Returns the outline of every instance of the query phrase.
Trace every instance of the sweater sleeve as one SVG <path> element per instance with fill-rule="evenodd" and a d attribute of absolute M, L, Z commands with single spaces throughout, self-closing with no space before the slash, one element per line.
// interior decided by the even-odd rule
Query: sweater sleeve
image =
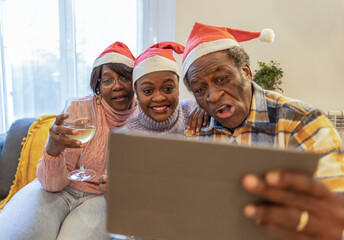
<path fill-rule="evenodd" d="M 68 167 L 66 162 L 66 158 L 68 158 L 68 161 L 71 166 L 78 161 L 79 155 L 77 149 L 66 149 L 59 155 L 55 157 L 49 155 L 46 151 L 46 146 L 45 146 L 42 157 L 39 161 L 36 172 L 37 177 L 40 182 L 46 191 L 52 192 L 56 192 L 61 190 L 65 188 L 69 183 L 67 176 L 69 172 Z"/>
<path fill-rule="evenodd" d="M 186 120 L 186 123 L 189 116 L 195 108 L 197 106 L 198 106 L 197 102 L 195 100 L 191 99 L 187 99 L 180 101 L 180 104 L 182 107 L 183 114 Z"/>

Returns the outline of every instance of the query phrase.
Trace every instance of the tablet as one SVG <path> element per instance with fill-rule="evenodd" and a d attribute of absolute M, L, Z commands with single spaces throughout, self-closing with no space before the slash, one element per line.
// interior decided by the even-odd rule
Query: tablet
<path fill-rule="evenodd" d="M 107 230 L 111 233 L 134 236 L 146 239 L 194 240 L 225 239 L 245 240 L 249 239 L 262 240 L 273 239 L 258 228 L 252 220 L 246 218 L 243 213 L 243 208 L 246 204 L 263 200 L 250 194 L 243 189 L 241 183 L 242 177 L 249 172 L 261 175 L 270 170 L 282 168 L 282 169 L 304 171 L 312 175 L 316 169 L 319 155 L 292 150 L 283 150 L 264 147 L 252 147 L 209 142 L 175 137 L 169 137 L 115 133 L 111 133 L 109 140 L 109 180 L 108 189 Z"/>

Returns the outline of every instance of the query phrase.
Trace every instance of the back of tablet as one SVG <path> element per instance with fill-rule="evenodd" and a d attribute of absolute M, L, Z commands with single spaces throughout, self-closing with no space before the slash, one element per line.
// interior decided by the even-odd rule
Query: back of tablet
<path fill-rule="evenodd" d="M 260 240 L 273 239 L 264 233 L 250 220 L 243 215 L 243 207 L 248 203 L 261 200 L 246 192 L 241 186 L 241 180 L 244 174 L 253 173 L 261 175 L 270 170 L 279 168 L 304 171 L 312 175 L 316 168 L 318 159 L 318 155 L 287 150 L 220 144 L 154 136 L 118 134 L 114 133 L 110 135 L 109 150 L 109 172 L 107 228 L 108 232 L 151 239 L 191 240 L 214 239 L 251 239 Z"/>

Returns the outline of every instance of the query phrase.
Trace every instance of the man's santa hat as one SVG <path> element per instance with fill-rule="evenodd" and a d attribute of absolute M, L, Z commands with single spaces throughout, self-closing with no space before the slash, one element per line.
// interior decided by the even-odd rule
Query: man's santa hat
<path fill-rule="evenodd" d="M 260 32 L 251 32 L 240 30 L 223 27 L 218 27 L 202 24 L 196 22 L 193 27 L 186 44 L 185 49 L 183 56 L 183 64 L 182 75 L 184 79 L 184 77 L 191 64 L 199 58 L 207 54 L 218 51 L 227 49 L 233 46 L 239 46 L 239 42 L 247 41 L 252 39 L 257 38 L 265 42 L 273 42 L 274 38 L 274 33 L 272 29 L 264 29 Z"/>
<path fill-rule="evenodd" d="M 171 71 L 175 72 L 180 77 L 180 69 L 173 55 L 173 51 L 181 55 L 184 51 L 184 46 L 174 42 L 170 42 L 166 41 L 167 42 L 161 42 L 153 45 L 146 50 L 136 59 L 133 72 L 133 81 L 135 82 L 141 77 L 146 74 L 153 72 L 162 71 Z"/>
<path fill-rule="evenodd" d="M 133 68 L 134 64 L 135 58 L 129 49 L 124 43 L 117 41 L 106 48 L 95 60 L 93 64 L 93 68 L 97 67 L 104 64 L 111 63 L 121 63 Z"/>

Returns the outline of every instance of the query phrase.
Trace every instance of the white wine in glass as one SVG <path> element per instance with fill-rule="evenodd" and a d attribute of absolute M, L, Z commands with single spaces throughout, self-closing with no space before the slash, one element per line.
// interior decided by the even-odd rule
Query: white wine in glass
<path fill-rule="evenodd" d="M 75 98 L 67 99 L 64 112 L 70 115 L 64 122 L 64 127 L 73 129 L 77 130 L 78 134 L 66 134 L 66 136 L 73 139 L 78 140 L 83 144 L 91 140 L 95 134 L 97 125 L 93 102 L 91 97 L 83 98 Z M 79 162 L 80 166 L 79 169 L 73 171 L 68 174 L 68 179 L 75 181 L 84 181 L 92 178 L 96 176 L 96 172 L 91 169 L 85 169 L 83 163 L 82 154 L 83 148 L 80 148 L 80 153 Z"/>

